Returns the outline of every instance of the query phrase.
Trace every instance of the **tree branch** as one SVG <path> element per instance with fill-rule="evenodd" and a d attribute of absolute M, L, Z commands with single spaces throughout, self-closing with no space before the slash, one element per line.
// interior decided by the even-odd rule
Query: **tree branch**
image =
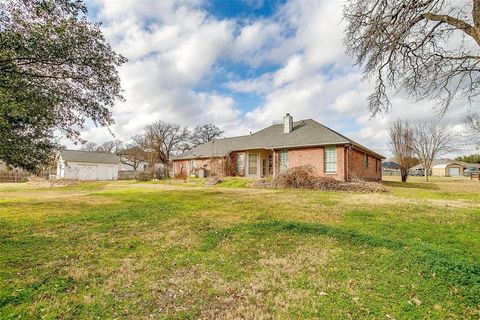
<path fill-rule="evenodd" d="M 446 23 L 458 29 L 463 31 L 470 36 L 480 45 L 480 36 L 473 26 L 466 22 L 462 20 L 452 17 L 448 15 L 443 15 L 431 13 L 425 13 L 421 15 L 424 19 L 432 21 L 436 21 Z"/>

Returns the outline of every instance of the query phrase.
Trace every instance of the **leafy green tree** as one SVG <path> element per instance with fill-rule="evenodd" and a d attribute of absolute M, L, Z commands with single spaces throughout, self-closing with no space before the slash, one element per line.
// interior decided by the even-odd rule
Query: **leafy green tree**
<path fill-rule="evenodd" d="M 116 100 L 122 99 L 120 81 L 117 69 L 126 59 L 114 52 L 103 36 L 98 24 L 91 23 L 86 19 L 87 10 L 82 1 L 64 0 L 0 0 L 0 160 L 9 165 L 31 171 L 35 171 L 48 163 L 57 145 L 54 138 L 54 131 L 58 130 L 74 141 L 80 141 L 79 131 L 88 119 L 97 125 L 107 126 L 113 123 L 112 108 Z"/>
<path fill-rule="evenodd" d="M 456 158 L 454 159 L 460 161 L 461 161 L 469 163 L 480 163 L 480 154 L 474 154 L 465 156 L 460 156 Z"/>

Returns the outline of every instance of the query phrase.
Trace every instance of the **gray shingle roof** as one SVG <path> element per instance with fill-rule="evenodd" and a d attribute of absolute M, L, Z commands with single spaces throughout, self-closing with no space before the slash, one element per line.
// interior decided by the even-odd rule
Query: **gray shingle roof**
<path fill-rule="evenodd" d="M 71 150 L 61 150 L 60 155 L 63 160 L 67 162 L 81 162 L 96 163 L 117 164 L 120 162 L 118 157 L 114 154 L 110 153 L 96 152 L 87 151 Z"/>
<path fill-rule="evenodd" d="M 233 151 L 237 151 L 257 149 L 273 149 L 303 147 L 339 144 L 352 144 L 361 149 L 381 158 L 385 158 L 367 148 L 311 119 L 294 122 L 293 131 L 287 134 L 283 133 L 283 124 L 276 124 L 249 135 L 215 140 L 198 146 L 175 157 L 174 160 L 225 156 Z"/>

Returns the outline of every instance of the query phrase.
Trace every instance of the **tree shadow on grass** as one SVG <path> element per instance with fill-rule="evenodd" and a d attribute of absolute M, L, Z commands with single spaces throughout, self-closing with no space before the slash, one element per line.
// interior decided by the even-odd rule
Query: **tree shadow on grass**
<path fill-rule="evenodd" d="M 383 184 L 390 187 L 410 188 L 414 188 L 432 190 L 440 190 L 440 187 L 436 184 L 431 182 L 427 183 L 406 182 L 406 183 L 398 181 L 383 181 Z"/>

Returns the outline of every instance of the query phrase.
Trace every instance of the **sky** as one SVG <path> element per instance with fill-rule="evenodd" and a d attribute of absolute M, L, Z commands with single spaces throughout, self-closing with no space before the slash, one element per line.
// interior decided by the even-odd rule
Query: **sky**
<path fill-rule="evenodd" d="M 428 101 L 413 101 L 401 93 L 392 95 L 392 112 L 372 117 L 367 108 L 367 98 L 372 88 L 370 81 L 363 81 L 361 71 L 345 53 L 343 42 L 342 0 L 269 1 L 263 0 L 225 0 L 219 1 L 197 0 L 184 1 L 166 0 L 86 0 L 90 21 L 101 22 L 104 35 L 115 51 L 128 58 L 128 62 L 120 67 L 119 71 L 126 101 L 116 103 L 113 112 L 115 123 L 108 129 L 88 125 L 82 132 L 82 137 L 91 142 L 100 143 L 116 138 L 127 142 L 132 135 L 140 133 L 145 126 L 157 120 L 172 122 L 191 127 L 212 122 L 226 132 L 225 136 L 243 135 L 281 121 L 283 114 L 290 113 L 296 120 L 312 118 L 382 154 L 389 156 L 386 129 L 392 120 L 403 119 L 414 121 L 435 118 L 435 103 Z M 442 120 L 459 131 L 469 105 L 457 100 Z M 467 154 L 472 150 L 463 146 L 457 153 Z"/>

